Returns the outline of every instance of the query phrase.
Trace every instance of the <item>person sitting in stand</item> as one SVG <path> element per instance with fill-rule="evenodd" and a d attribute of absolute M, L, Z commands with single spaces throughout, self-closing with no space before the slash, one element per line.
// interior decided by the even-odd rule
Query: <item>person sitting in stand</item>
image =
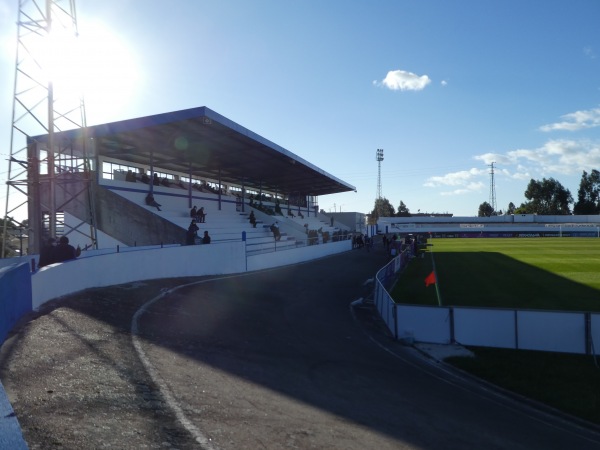
<path fill-rule="evenodd" d="M 197 208 L 198 207 L 194 206 L 193 207 L 190 211 L 190 217 L 195 220 L 197 220 L 198 216 Z"/>
<path fill-rule="evenodd" d="M 208 231 L 204 231 L 204 235 L 202 239 L 202 244 L 210 244 L 211 242 L 211 238 L 208 233 Z"/>
<path fill-rule="evenodd" d="M 131 182 L 136 182 L 136 178 L 132 170 L 128 170 L 126 174 L 126 181 Z"/>
<path fill-rule="evenodd" d="M 170 183 L 169 180 L 165 177 L 164 176 L 161 180 L 161 185 L 162 185 L 166 187 L 170 187 Z"/>
<path fill-rule="evenodd" d="M 277 221 L 273 224 L 272 224 L 270 228 L 273 233 L 273 234 L 275 241 L 279 241 L 281 238 L 278 221 Z"/>
<path fill-rule="evenodd" d="M 201 223 L 205 223 L 206 214 L 204 211 L 204 207 L 200 207 L 200 208 L 197 213 L 198 215 L 198 221 Z"/>
<path fill-rule="evenodd" d="M 158 186 L 160 185 L 160 180 L 157 173 L 154 173 L 153 180 L 153 185 Z"/>
<path fill-rule="evenodd" d="M 195 240 L 197 236 L 197 232 L 199 228 L 196 224 L 196 220 L 192 220 L 190 224 L 186 233 L 186 245 L 193 245 L 195 244 Z"/>
<path fill-rule="evenodd" d="M 140 181 L 146 184 L 148 184 L 150 183 L 150 179 L 146 172 L 142 169 L 141 168 L 139 169 L 140 173 Z"/>
<path fill-rule="evenodd" d="M 71 260 L 76 258 L 76 252 L 75 248 L 71 245 L 69 245 L 69 239 L 65 236 L 61 236 L 58 246 L 54 250 L 54 254 L 55 262 L 61 262 Z"/>
<path fill-rule="evenodd" d="M 158 211 L 161 211 L 160 207 L 161 205 L 157 203 L 155 199 L 154 198 L 152 193 L 148 193 L 146 197 L 145 201 L 148 206 L 152 206 L 157 208 Z"/>
<path fill-rule="evenodd" d="M 249 222 L 252 224 L 253 228 L 256 228 L 256 218 L 253 211 L 251 211 L 249 217 Z"/>
<path fill-rule="evenodd" d="M 291 218 L 294 218 L 295 216 L 289 207 L 287 213 Z"/>

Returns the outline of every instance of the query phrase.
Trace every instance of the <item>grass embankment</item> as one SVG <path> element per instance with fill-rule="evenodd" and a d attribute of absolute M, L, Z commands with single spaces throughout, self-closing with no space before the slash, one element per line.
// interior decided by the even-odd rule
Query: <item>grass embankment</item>
<path fill-rule="evenodd" d="M 600 239 L 567 238 L 559 239 L 439 239 L 432 242 L 442 305 L 558 310 L 600 311 Z M 497 385 L 594 423 L 600 423 L 600 371 L 592 357 L 584 355 L 487 348 L 471 348 L 476 358 L 449 358 L 447 362 Z M 438 305 L 434 286 L 426 288 L 424 281 L 432 269 L 431 255 L 426 254 L 425 259 L 415 259 L 400 277 L 391 295 L 400 303 Z"/>
<path fill-rule="evenodd" d="M 600 424 L 600 369 L 595 365 L 592 356 L 519 350 L 470 347 L 476 358 L 460 357 L 446 358 L 446 362 L 471 374 L 511 391 L 540 402 L 564 412 L 591 422 Z"/>

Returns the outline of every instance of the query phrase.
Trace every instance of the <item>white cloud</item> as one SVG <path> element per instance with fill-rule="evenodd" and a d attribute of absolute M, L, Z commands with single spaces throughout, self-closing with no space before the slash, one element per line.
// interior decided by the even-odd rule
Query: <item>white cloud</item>
<path fill-rule="evenodd" d="M 577 131 L 583 129 L 592 128 L 600 126 L 600 108 L 594 108 L 596 109 L 578 111 L 561 116 L 563 121 L 541 126 L 540 130 L 545 132 L 556 131 Z"/>
<path fill-rule="evenodd" d="M 586 46 L 585 48 L 584 46 L 583 52 L 586 57 L 593 60 L 597 58 L 597 56 L 594 50 L 591 46 Z"/>
<path fill-rule="evenodd" d="M 476 168 L 448 173 L 444 175 L 428 177 L 423 186 L 437 189 L 441 196 L 446 197 L 485 192 L 489 186 L 489 164 L 495 162 L 497 179 L 513 180 L 506 185 L 520 185 L 532 179 L 543 177 L 578 176 L 584 170 L 589 171 L 600 166 L 600 141 L 564 139 L 547 140 L 541 147 L 530 149 L 523 148 L 512 150 L 502 153 L 486 153 L 474 156 L 474 158 L 485 163 L 487 167 Z"/>
<path fill-rule="evenodd" d="M 506 156 L 498 153 L 487 153 L 475 156 L 475 159 L 483 161 L 487 166 L 493 162 L 499 164 L 508 164 L 512 161 Z"/>
<path fill-rule="evenodd" d="M 375 81 L 373 83 L 378 86 L 383 86 L 391 90 L 410 91 L 419 91 L 424 89 L 432 80 L 426 75 L 419 76 L 411 72 L 400 70 L 396 70 L 394 71 L 389 71 L 386 76 L 381 82 Z"/>
<path fill-rule="evenodd" d="M 443 86 L 447 86 L 448 82 L 446 80 L 442 80 L 440 84 Z"/>
<path fill-rule="evenodd" d="M 482 183 L 473 180 L 488 172 L 483 169 L 471 168 L 473 169 L 462 171 L 454 172 L 441 176 L 436 176 L 428 178 L 424 185 L 424 186 L 429 187 L 452 186 L 456 186 L 468 191 L 479 190 L 482 184 Z"/>
<path fill-rule="evenodd" d="M 506 169 L 501 169 L 499 172 L 504 176 L 511 179 L 518 180 L 528 180 L 532 178 L 532 177 L 528 169 L 521 165 L 518 165 L 514 172 Z"/>
<path fill-rule="evenodd" d="M 476 156 L 475 159 L 487 162 L 495 161 L 502 166 L 515 166 L 515 171 L 510 177 L 517 178 L 530 178 L 530 172 L 534 171 L 546 174 L 570 175 L 585 170 L 589 171 L 600 166 L 600 142 L 587 140 L 550 140 L 541 147 L 533 149 L 520 149 L 509 151 L 504 154 L 496 154 L 488 153 Z"/>
<path fill-rule="evenodd" d="M 468 194 L 474 192 L 480 192 L 486 185 L 482 182 L 473 182 L 469 183 L 464 187 L 449 191 L 444 191 L 439 194 L 445 196 L 451 196 Z"/>

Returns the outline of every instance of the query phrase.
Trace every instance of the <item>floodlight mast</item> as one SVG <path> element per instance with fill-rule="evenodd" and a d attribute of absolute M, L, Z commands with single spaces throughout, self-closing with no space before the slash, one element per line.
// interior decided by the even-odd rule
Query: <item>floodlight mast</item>
<path fill-rule="evenodd" d="M 376 159 L 378 163 L 378 173 L 377 194 L 377 199 L 381 199 L 382 197 L 381 175 L 381 163 L 384 159 L 383 154 L 383 149 L 377 149 L 376 154 Z"/>
<path fill-rule="evenodd" d="M 46 237 L 55 237 L 75 232 L 89 242 L 88 247 L 97 247 L 97 235 L 95 225 L 95 210 L 91 193 L 92 183 L 93 154 L 88 156 L 86 132 L 85 106 L 81 93 L 68 92 L 69 87 L 57 87 L 54 77 L 58 75 L 51 70 L 61 55 L 69 53 L 60 39 L 52 39 L 52 34 L 57 33 L 63 38 L 67 36 L 75 39 L 78 35 L 75 7 L 75 0 L 20 0 L 17 24 L 17 46 L 15 67 L 13 105 L 6 201 L 0 257 L 12 256 L 8 240 L 8 226 L 28 220 L 28 254 L 38 254 Z M 59 136 L 62 131 L 75 129 L 79 129 L 78 138 L 67 141 Z M 73 220 L 66 222 L 64 214 L 68 204 Z M 89 234 L 85 230 L 84 225 L 89 226 Z M 34 136 L 44 136 L 39 141 Z"/>
<path fill-rule="evenodd" d="M 492 211 L 492 215 L 496 215 L 496 206 L 497 208 L 496 201 L 495 181 L 494 176 L 494 166 L 495 162 L 491 162 L 490 167 L 490 186 L 489 203 L 491 207 Z"/>
<path fill-rule="evenodd" d="M 378 163 L 378 171 L 377 190 L 376 197 L 375 206 L 377 217 L 381 217 L 382 207 L 382 203 L 381 201 L 382 197 L 381 174 L 381 163 L 384 159 L 383 154 L 383 149 L 376 149 L 376 160 Z"/>

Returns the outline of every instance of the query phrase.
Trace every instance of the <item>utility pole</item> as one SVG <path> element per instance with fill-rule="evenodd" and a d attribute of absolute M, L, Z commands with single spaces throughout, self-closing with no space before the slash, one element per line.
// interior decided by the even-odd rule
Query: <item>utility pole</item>
<path fill-rule="evenodd" d="M 1 258 L 6 254 L 8 216 L 12 215 L 20 225 L 24 219 L 28 219 L 28 254 L 38 253 L 45 238 L 77 232 L 91 242 L 90 247 L 97 247 L 92 189 L 93 185 L 92 167 L 93 163 L 89 142 L 86 137 L 86 120 L 83 93 L 74 91 L 72 84 L 63 79 L 69 67 L 78 64 L 72 48 L 78 35 L 75 0 L 19 0 L 17 43 L 9 162 Z M 60 135 L 63 130 L 81 129 L 77 142 L 66 142 Z M 66 205 L 74 212 L 71 221 L 64 220 Z M 44 142 L 36 141 L 35 136 L 47 136 Z"/>

